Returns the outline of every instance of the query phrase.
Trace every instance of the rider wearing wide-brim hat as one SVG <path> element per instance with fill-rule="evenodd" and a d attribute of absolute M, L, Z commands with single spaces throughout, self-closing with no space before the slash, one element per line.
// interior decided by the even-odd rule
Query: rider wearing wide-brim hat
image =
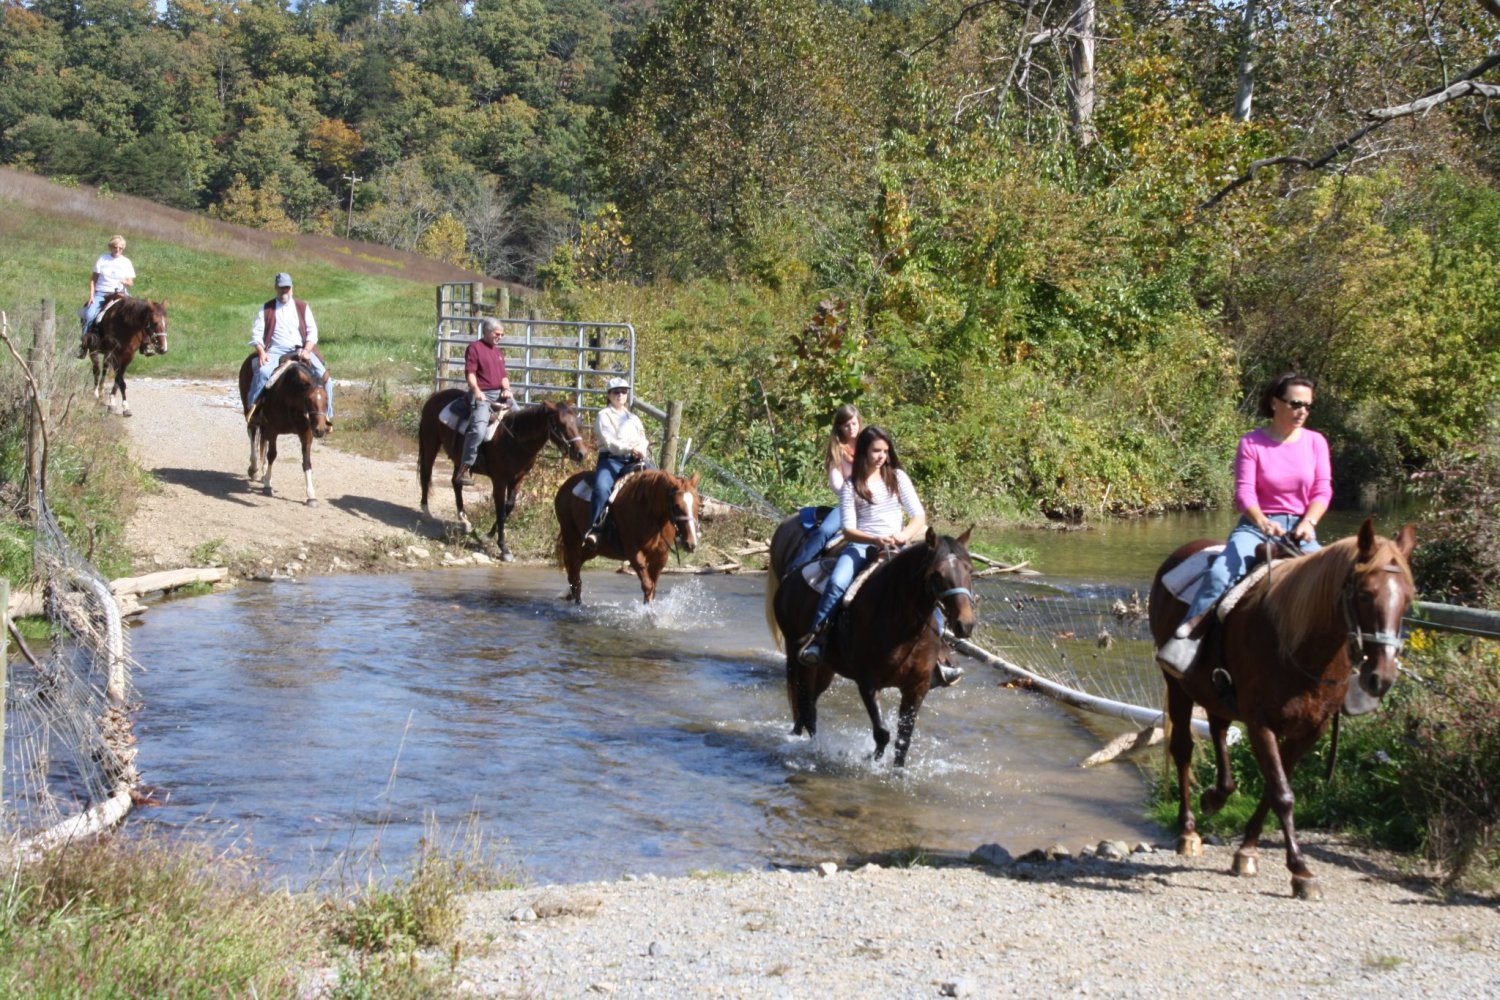
<path fill-rule="evenodd" d="M 133 286 L 136 276 L 133 264 L 123 253 L 128 243 L 122 235 L 116 234 L 110 238 L 107 252 L 96 259 L 90 278 L 88 296 L 82 317 L 81 340 L 78 357 L 85 357 L 89 347 L 88 336 L 91 327 L 101 311 L 106 300 L 112 295 L 125 292 Z"/>
<path fill-rule="evenodd" d="M 616 481 L 634 469 L 651 467 L 648 457 L 650 447 L 643 423 L 630 409 L 630 383 L 622 377 L 613 377 L 608 380 L 605 391 L 610 404 L 599 411 L 595 429 L 595 439 L 598 450 L 598 460 L 592 483 L 590 526 L 583 539 L 586 548 L 598 547 L 598 533 L 607 503 Z"/>

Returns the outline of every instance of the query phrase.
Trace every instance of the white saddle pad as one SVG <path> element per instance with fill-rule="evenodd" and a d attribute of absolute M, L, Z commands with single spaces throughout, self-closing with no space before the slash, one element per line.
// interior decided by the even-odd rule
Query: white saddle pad
<path fill-rule="evenodd" d="M 572 491 L 573 495 L 586 502 L 592 500 L 593 491 L 591 477 L 584 477 L 576 484 Z M 614 482 L 608 503 L 612 504 L 624 483 L 638 473 L 632 472 Z"/>
<path fill-rule="evenodd" d="M 1162 577 L 1163 584 L 1172 595 L 1185 603 L 1190 603 L 1212 559 L 1224 551 L 1225 546 L 1221 544 L 1208 547 L 1197 552 L 1185 559 Z"/>
<path fill-rule="evenodd" d="M 460 396 L 441 410 L 438 416 L 441 423 L 461 434 L 465 432 L 469 424 L 467 403 L 468 397 Z M 482 439 L 486 442 L 492 440 L 501 424 L 509 417 L 511 411 L 507 409 L 502 415 L 501 419 L 490 423 Z"/>
<path fill-rule="evenodd" d="M 837 561 L 837 555 L 815 560 L 803 567 L 800 571 L 806 583 L 817 593 L 822 594 L 825 590 Z M 840 607 L 847 606 L 858 592 L 864 582 L 870 575 L 889 561 L 876 559 L 866 565 L 852 582 L 840 600 Z"/>

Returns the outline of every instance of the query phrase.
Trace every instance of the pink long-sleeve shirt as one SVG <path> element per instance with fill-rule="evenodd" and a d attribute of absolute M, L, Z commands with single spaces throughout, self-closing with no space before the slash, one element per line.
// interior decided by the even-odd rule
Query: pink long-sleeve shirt
<path fill-rule="evenodd" d="M 1240 438 L 1235 464 L 1236 505 L 1242 512 L 1256 506 L 1265 514 L 1292 514 L 1301 517 L 1314 502 L 1328 503 L 1332 497 L 1331 466 L 1327 441 L 1320 433 L 1302 427 L 1295 440 L 1279 442 L 1263 429 L 1256 429 Z"/>

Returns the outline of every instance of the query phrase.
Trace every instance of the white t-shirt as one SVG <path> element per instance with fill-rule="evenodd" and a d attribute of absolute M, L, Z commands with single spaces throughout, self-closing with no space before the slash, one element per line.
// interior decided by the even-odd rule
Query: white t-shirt
<path fill-rule="evenodd" d="M 295 300 L 284 303 L 277 297 L 274 307 L 274 326 L 272 341 L 266 351 L 271 355 L 279 355 L 304 347 Z M 248 345 L 253 346 L 264 343 L 265 316 L 263 308 L 256 312 Z M 311 348 L 318 343 L 318 328 L 311 308 L 308 304 L 305 309 L 307 328 L 306 347 Z"/>
<path fill-rule="evenodd" d="M 133 280 L 136 276 L 132 262 L 123 254 L 117 257 L 107 252 L 96 260 L 93 270 L 97 276 L 95 280 L 95 293 L 109 294 L 126 288 L 126 280 Z"/>

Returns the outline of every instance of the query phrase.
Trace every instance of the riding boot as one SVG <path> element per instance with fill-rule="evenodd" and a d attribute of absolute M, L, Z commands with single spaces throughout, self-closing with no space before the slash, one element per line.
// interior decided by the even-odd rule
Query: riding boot
<path fill-rule="evenodd" d="M 1211 682 L 1217 697 L 1230 714 L 1238 714 L 1237 698 L 1232 678 L 1223 667 L 1213 669 L 1211 676 Z"/>
<path fill-rule="evenodd" d="M 948 687 L 959 682 L 965 674 L 962 667 L 954 663 L 945 649 L 940 655 L 933 668 L 930 686 L 939 687 Z"/>
<path fill-rule="evenodd" d="M 471 467 L 461 463 L 455 470 L 452 479 L 454 487 L 461 487 L 473 485 L 473 479 L 471 473 Z"/>
<path fill-rule="evenodd" d="M 821 623 L 817 623 L 799 642 L 798 662 L 804 667 L 815 668 L 822 665 L 823 652 L 822 648 L 823 640 L 823 634 L 826 629 L 827 621 Z"/>
<path fill-rule="evenodd" d="M 94 348 L 95 338 L 92 332 L 86 332 L 82 336 L 79 348 L 76 355 L 78 359 L 86 358 Z"/>

